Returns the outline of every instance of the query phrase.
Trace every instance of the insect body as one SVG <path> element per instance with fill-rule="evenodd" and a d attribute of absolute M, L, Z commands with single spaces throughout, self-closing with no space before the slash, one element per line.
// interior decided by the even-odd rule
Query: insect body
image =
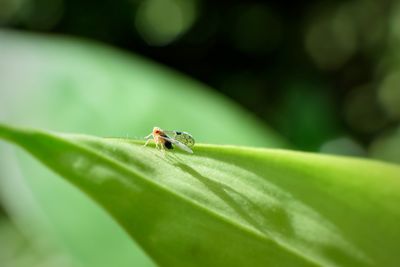
<path fill-rule="evenodd" d="M 165 149 L 165 148 L 169 149 L 173 149 L 173 145 L 189 153 L 193 153 L 191 147 L 193 147 L 195 142 L 194 138 L 190 134 L 186 132 L 174 131 L 164 131 L 158 127 L 154 127 L 152 133 L 145 137 L 146 140 L 145 147 L 151 139 L 155 142 L 157 148 Z"/>

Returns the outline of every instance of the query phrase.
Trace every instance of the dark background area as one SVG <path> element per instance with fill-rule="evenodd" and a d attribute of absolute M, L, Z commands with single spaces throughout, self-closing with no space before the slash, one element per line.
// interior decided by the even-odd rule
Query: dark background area
<path fill-rule="evenodd" d="M 387 96 L 381 97 L 380 89 L 386 77 L 394 68 L 390 59 L 394 53 L 391 47 L 396 40 L 395 28 L 398 8 L 395 1 L 249 1 L 151 0 L 88 1 L 66 0 L 3 0 L 3 9 L 0 13 L 0 20 L 5 27 L 31 31 L 82 37 L 105 43 L 150 58 L 204 82 L 249 110 L 289 140 L 298 149 L 318 151 L 330 140 L 345 140 L 361 154 L 377 137 L 392 131 L 400 119 L 393 102 L 386 103 Z"/>

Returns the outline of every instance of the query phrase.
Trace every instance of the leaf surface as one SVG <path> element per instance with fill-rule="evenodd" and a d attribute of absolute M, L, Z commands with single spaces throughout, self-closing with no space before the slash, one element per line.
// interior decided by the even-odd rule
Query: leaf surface
<path fill-rule="evenodd" d="M 106 209 L 160 266 L 395 266 L 399 261 L 397 250 L 400 244 L 400 231 L 398 225 L 400 210 L 398 204 L 400 200 L 400 166 L 343 157 L 324 156 L 307 153 L 230 146 L 196 145 L 194 155 L 177 152 L 160 152 L 151 147 L 143 147 L 142 143 L 125 139 L 101 138 L 81 135 L 57 134 L 33 130 L 24 130 L 4 126 L 0 128 L 0 137 L 20 145 L 45 164 L 85 192 Z"/>

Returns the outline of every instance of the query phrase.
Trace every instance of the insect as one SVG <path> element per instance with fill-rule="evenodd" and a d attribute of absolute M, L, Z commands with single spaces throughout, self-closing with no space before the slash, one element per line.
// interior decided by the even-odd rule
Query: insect
<path fill-rule="evenodd" d="M 165 149 L 165 148 L 169 149 L 173 149 L 173 145 L 189 153 L 193 153 L 191 147 L 194 147 L 195 141 L 191 134 L 186 132 L 176 131 L 165 131 L 158 127 L 154 127 L 152 133 L 145 137 L 146 141 L 145 146 L 152 140 L 153 140 L 157 148 Z"/>

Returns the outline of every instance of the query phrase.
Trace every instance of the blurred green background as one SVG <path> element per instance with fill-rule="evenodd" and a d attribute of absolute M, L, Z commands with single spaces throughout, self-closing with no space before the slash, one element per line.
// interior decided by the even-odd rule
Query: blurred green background
<path fill-rule="evenodd" d="M 133 0 L 103 1 L 53 0 L 0 0 L 0 122 L 64 131 L 125 138 L 141 138 L 149 133 L 154 126 L 191 132 L 199 142 L 285 148 L 336 154 L 370 157 L 400 163 L 400 97 L 400 2 L 394 0 L 312 1 L 302 2 L 282 1 Z M 0 149 L 0 266 L 155 266 L 134 242 L 130 240 L 109 216 L 84 195 L 22 152 L 2 143 Z"/>

